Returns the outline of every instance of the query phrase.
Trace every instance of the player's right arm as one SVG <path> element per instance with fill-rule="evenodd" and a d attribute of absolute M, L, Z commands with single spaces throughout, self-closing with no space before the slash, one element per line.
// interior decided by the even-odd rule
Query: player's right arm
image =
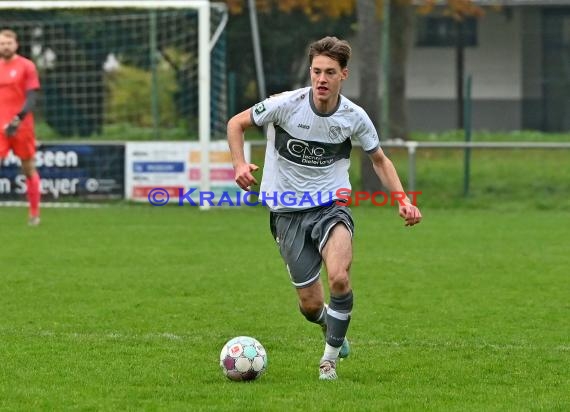
<path fill-rule="evenodd" d="M 235 173 L 235 180 L 239 187 L 245 190 L 250 190 L 251 185 L 258 183 L 252 173 L 260 168 L 252 163 L 247 163 L 244 154 L 244 134 L 245 130 L 253 125 L 251 108 L 249 108 L 231 118 L 227 124 L 227 133 L 229 148 L 231 153 L 233 166 Z"/>

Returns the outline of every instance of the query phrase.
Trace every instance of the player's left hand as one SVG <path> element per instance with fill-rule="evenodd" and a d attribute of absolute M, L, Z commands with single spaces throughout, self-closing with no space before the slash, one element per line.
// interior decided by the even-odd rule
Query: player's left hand
<path fill-rule="evenodd" d="M 399 208 L 399 214 L 405 221 L 405 226 L 412 226 L 421 222 L 422 215 L 418 207 L 409 202 L 405 201 L 400 203 Z"/>
<path fill-rule="evenodd" d="M 15 116 L 5 127 L 5 133 L 7 137 L 13 137 L 16 133 L 21 123 L 21 120 L 19 116 Z"/>
<path fill-rule="evenodd" d="M 258 166 L 252 163 L 243 163 L 235 167 L 235 180 L 239 187 L 244 190 L 249 191 L 252 185 L 257 184 L 257 180 L 255 178 L 252 173 L 258 170 L 259 168 Z"/>

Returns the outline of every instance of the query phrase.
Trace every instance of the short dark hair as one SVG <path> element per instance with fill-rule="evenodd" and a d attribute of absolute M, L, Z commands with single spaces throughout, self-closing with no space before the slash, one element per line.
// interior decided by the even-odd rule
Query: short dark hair
<path fill-rule="evenodd" d="M 17 36 L 15 32 L 12 30 L 7 29 L 4 29 L 0 30 L 0 35 L 3 35 L 7 37 L 12 38 L 15 40 L 17 40 Z"/>
<path fill-rule="evenodd" d="M 336 37 L 328 36 L 312 43 L 309 47 L 309 63 L 312 64 L 313 58 L 319 55 L 323 55 L 337 61 L 343 69 L 347 67 L 351 54 L 351 48 L 348 42 L 344 40 L 340 40 Z"/>

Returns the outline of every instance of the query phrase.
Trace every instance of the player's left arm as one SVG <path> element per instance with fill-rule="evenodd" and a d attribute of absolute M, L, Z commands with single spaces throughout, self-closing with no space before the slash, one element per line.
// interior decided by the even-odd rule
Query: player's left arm
<path fill-rule="evenodd" d="M 26 91 L 26 97 L 25 102 L 22 108 L 18 114 L 16 115 L 22 120 L 23 120 L 27 114 L 34 111 L 36 106 L 38 93 L 37 89 L 31 89 Z"/>
<path fill-rule="evenodd" d="M 406 226 L 412 226 L 420 222 L 422 218 L 420 210 L 406 195 L 396 170 L 391 160 L 385 154 L 379 146 L 375 151 L 369 154 L 372 161 L 375 172 L 383 184 L 391 193 L 393 199 L 398 199 L 399 211 L 400 216 L 405 220 Z"/>

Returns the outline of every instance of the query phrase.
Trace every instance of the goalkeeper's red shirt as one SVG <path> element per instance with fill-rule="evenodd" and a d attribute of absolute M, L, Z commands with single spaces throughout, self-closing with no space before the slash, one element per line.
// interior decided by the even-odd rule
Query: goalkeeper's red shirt
<path fill-rule="evenodd" d="M 10 122 L 23 108 L 26 98 L 26 92 L 30 90 L 35 90 L 40 88 L 40 83 L 36 68 L 33 62 L 28 59 L 16 54 L 12 59 L 8 61 L 0 58 L 0 135 L 4 137 L 4 126 Z M 34 137 L 33 117 L 33 113 L 28 113 L 25 117 L 17 132 L 16 136 L 25 138 Z"/>

